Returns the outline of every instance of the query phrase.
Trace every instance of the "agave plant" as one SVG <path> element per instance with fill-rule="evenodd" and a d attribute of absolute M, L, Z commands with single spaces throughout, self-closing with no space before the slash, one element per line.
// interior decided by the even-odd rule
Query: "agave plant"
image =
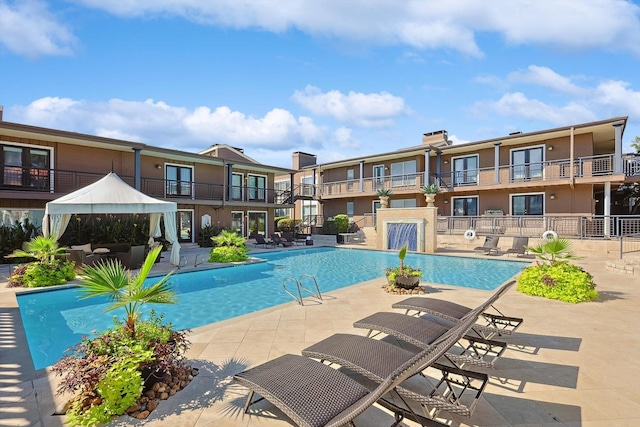
<path fill-rule="evenodd" d="M 80 289 L 84 299 L 99 296 L 106 296 L 114 302 L 104 311 L 109 312 L 124 306 L 126 314 L 126 325 L 131 336 L 135 337 L 136 322 L 140 319 L 143 306 L 147 303 L 154 303 L 173 304 L 177 302 L 169 280 L 172 273 L 167 274 L 156 283 L 150 286 L 144 286 L 145 281 L 163 247 L 159 246 L 151 250 L 147 256 L 138 274 L 134 276 L 118 260 L 108 260 L 92 266 L 85 266 L 83 270 L 84 276 Z"/>

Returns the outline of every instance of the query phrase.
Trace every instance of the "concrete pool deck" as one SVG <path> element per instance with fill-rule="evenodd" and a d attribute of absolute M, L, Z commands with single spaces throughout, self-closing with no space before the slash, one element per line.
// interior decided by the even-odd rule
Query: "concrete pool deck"
<path fill-rule="evenodd" d="M 636 275 L 620 275 L 605 269 L 605 259 L 593 257 L 575 262 L 594 275 L 600 294 L 599 301 L 574 305 L 526 296 L 512 289 L 498 301 L 497 307 L 506 314 L 524 317 L 525 322 L 513 336 L 504 339 L 511 344 L 492 369 L 484 370 L 491 379 L 472 417 L 468 419 L 456 417 L 452 425 L 467 426 L 626 426 L 640 424 L 640 394 L 636 382 L 640 375 L 640 333 L 637 326 L 640 320 L 640 278 Z M 225 321 L 193 329 L 190 338 L 192 345 L 188 355 L 200 373 L 184 390 L 160 404 L 146 421 L 138 421 L 126 416 L 114 420 L 110 425 L 118 426 L 131 425 L 160 426 L 290 426 L 291 422 L 267 402 L 255 406 L 258 410 L 249 415 L 242 412 L 247 390 L 229 381 L 233 374 L 286 353 L 299 354 L 302 349 L 334 333 L 345 332 L 364 335 L 365 331 L 352 328 L 353 322 L 376 311 L 392 311 L 391 304 L 403 297 L 382 292 L 382 278 L 326 293 L 323 303 L 308 299 L 302 307 L 293 302 Z M 63 426 L 63 417 L 50 415 L 64 401 L 55 395 L 56 379 L 43 370 L 36 372 L 31 363 L 13 289 L 0 286 L 0 426 Z M 434 296 L 474 307 L 487 298 L 488 292 L 450 286 L 426 284 Z M 356 420 L 356 425 L 362 427 L 391 425 L 394 418 L 382 408 L 373 406 Z M 190 268 L 196 255 L 208 249 L 184 249 Z M 158 274 L 172 267 L 162 262 L 153 268 Z M 468 251 L 447 248 L 446 254 L 469 255 Z M 415 422 L 405 421 L 400 425 L 417 426 Z"/>

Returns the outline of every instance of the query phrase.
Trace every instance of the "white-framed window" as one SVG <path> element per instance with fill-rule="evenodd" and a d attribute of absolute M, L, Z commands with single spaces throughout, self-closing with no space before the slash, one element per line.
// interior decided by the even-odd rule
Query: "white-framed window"
<path fill-rule="evenodd" d="M 470 185 L 477 185 L 478 181 L 479 165 L 479 159 L 478 155 L 472 155 L 470 156 L 452 157 L 453 171 L 453 186 Z"/>
<path fill-rule="evenodd" d="M 376 191 L 384 188 L 385 180 L 385 173 L 384 164 L 380 165 L 374 165 L 373 168 L 373 190 Z"/>
<path fill-rule="evenodd" d="M 263 211 L 247 211 L 248 219 L 249 235 L 253 235 L 257 233 L 262 235 L 267 236 L 269 231 L 267 227 L 267 212 Z"/>
<path fill-rule="evenodd" d="M 510 210 L 512 215 L 544 215 L 545 211 L 544 198 L 544 192 L 539 193 L 528 193 L 512 194 L 510 197 Z"/>
<path fill-rule="evenodd" d="M 352 201 L 347 201 L 346 212 L 349 219 L 350 220 L 352 220 L 354 215 L 355 203 Z"/>
<path fill-rule="evenodd" d="M 179 209 L 177 212 L 178 238 L 179 242 L 193 243 L 193 221 L 194 211 L 191 209 Z"/>
<path fill-rule="evenodd" d="M 53 168 L 53 148 L 42 146 L 16 143 L 4 141 L 0 141 L 0 187 L 18 187 L 40 191 L 52 192 L 54 187 L 51 172 Z"/>
<path fill-rule="evenodd" d="M 314 194 L 314 179 L 313 175 L 309 176 L 305 176 L 301 177 L 301 189 L 300 193 L 305 196 L 313 196 Z"/>
<path fill-rule="evenodd" d="M 470 196 L 466 197 L 451 197 L 452 211 L 452 216 L 478 216 L 478 196 Z"/>
<path fill-rule="evenodd" d="M 231 178 L 232 182 L 231 183 L 231 188 L 232 200 L 243 200 L 244 194 L 244 184 L 243 186 L 244 174 L 242 173 L 237 173 L 233 172 Z"/>
<path fill-rule="evenodd" d="M 274 182 L 275 199 L 275 203 L 280 204 L 288 203 L 290 201 L 291 183 L 289 179 L 284 181 L 278 181 Z M 281 214 L 276 216 L 282 216 Z"/>
<path fill-rule="evenodd" d="M 254 174 L 247 174 L 247 187 L 248 199 L 252 201 L 267 201 L 267 193 L 266 189 L 267 181 L 267 176 Z"/>
<path fill-rule="evenodd" d="M 391 187 L 414 186 L 416 183 L 416 175 L 417 171 L 416 167 L 416 161 L 414 160 L 407 161 L 390 164 L 391 180 Z"/>
<path fill-rule="evenodd" d="M 173 164 L 165 164 L 166 197 L 170 197 L 173 196 L 194 198 L 193 191 L 193 166 Z"/>
<path fill-rule="evenodd" d="M 355 173 L 353 168 L 349 169 L 347 169 L 347 192 L 352 192 L 354 191 L 354 187 Z"/>
<path fill-rule="evenodd" d="M 538 180 L 543 179 L 545 156 L 545 145 L 537 146 L 514 149 L 510 149 L 511 181 L 519 181 Z"/>
<path fill-rule="evenodd" d="M 231 228 L 236 231 L 239 235 L 243 236 L 247 235 L 245 234 L 244 219 L 244 215 L 245 215 L 243 211 L 231 211 Z"/>

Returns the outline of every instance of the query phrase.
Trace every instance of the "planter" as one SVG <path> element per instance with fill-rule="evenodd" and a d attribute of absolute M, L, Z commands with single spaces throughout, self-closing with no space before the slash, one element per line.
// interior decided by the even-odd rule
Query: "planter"
<path fill-rule="evenodd" d="M 422 277 L 416 276 L 397 276 L 395 279 L 395 286 L 406 289 L 414 289 L 419 286 Z"/>
<path fill-rule="evenodd" d="M 389 197 L 387 196 L 380 196 L 379 198 L 381 206 L 379 207 L 384 208 L 388 208 L 389 204 Z"/>
<path fill-rule="evenodd" d="M 435 207 L 434 203 L 435 201 L 436 195 L 434 194 L 425 194 L 425 200 L 427 204 L 427 207 Z"/>

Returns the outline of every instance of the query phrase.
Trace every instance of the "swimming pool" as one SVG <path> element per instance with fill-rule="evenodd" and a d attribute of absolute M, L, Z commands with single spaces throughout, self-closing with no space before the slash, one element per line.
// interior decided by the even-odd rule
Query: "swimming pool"
<path fill-rule="evenodd" d="M 175 274 L 171 280 L 178 299 L 177 305 L 154 305 L 157 311 L 165 314 L 165 319 L 179 329 L 192 328 L 227 319 L 291 301 L 282 289 L 283 279 L 290 276 L 297 278 L 302 274 L 314 275 L 322 293 L 383 276 L 385 267 L 398 266 L 397 253 L 391 252 L 336 248 L 315 248 L 265 253 L 258 255 L 267 262 L 240 266 Z M 104 310 L 109 304 L 107 298 L 78 299 L 80 294 L 76 288 L 16 295 L 35 369 L 40 369 L 55 363 L 67 348 L 80 341 L 83 335 L 91 336 L 94 331 L 102 331 L 113 326 L 113 317 L 124 318 L 123 309 L 104 314 Z M 522 262 L 416 254 L 408 254 L 404 263 L 423 269 L 423 282 L 429 282 L 491 290 L 521 271 L 528 263 Z"/>

